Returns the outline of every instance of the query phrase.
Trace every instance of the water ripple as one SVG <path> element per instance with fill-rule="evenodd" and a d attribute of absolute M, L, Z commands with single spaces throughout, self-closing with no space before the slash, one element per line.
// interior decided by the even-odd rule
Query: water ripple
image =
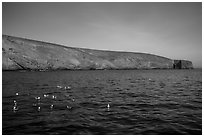
<path fill-rule="evenodd" d="M 27 72 L 22 73 L 18 72 L 3 72 L 2 109 L 2 133 L 5 135 L 22 134 L 53 135 L 58 134 L 62 135 L 67 134 L 97 134 L 99 135 L 104 134 L 115 135 L 122 134 L 163 135 L 169 135 L 202 134 L 202 71 L 196 70 L 148 70 L 94 71 L 66 71 L 46 72 L 42 73 L 36 72 L 31 73 Z M 18 106 L 18 110 L 14 111 L 13 107 Z M 64 87 L 70 87 L 68 90 Z"/>

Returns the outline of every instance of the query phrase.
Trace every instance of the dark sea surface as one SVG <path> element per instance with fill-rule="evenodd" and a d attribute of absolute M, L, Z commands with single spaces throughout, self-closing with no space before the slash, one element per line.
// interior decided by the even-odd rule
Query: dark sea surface
<path fill-rule="evenodd" d="M 2 93 L 2 135 L 11 134 L 90 134 L 141 134 L 163 134 L 167 135 L 176 134 L 202 134 L 202 69 L 194 69 L 192 70 L 115 70 L 69 71 L 37 72 L 2 72 L 2 79 L 3 84 Z"/>

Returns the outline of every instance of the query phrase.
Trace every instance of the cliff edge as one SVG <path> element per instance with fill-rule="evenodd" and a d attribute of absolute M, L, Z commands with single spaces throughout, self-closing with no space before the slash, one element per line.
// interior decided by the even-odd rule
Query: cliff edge
<path fill-rule="evenodd" d="M 79 48 L 68 47 L 60 45 L 22 38 L 4 35 L 2 37 L 2 69 L 5 70 L 57 70 L 61 69 L 72 70 L 87 69 L 85 70 L 96 69 L 170 69 L 177 68 L 184 69 L 193 68 L 192 62 L 182 60 L 179 65 L 179 61 L 178 61 L 163 57 L 150 54 L 141 53 L 125 52 L 108 51 L 87 49 Z M 182 67 L 182 64 L 185 64 L 185 67 Z"/>

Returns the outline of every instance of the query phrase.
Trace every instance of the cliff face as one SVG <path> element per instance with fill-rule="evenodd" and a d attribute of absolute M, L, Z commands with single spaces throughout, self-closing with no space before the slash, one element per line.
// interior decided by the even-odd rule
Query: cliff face
<path fill-rule="evenodd" d="M 176 69 L 192 69 L 193 67 L 192 62 L 185 60 L 174 60 L 174 64 L 173 68 Z"/>
<path fill-rule="evenodd" d="M 31 40 L 15 37 L 3 35 L 2 38 L 2 69 L 5 70 L 46 70 L 69 69 L 73 70 L 78 69 L 152 69 L 156 68 L 165 69 L 174 68 L 174 61 L 170 59 L 159 56 L 149 54 L 139 53 L 124 52 L 106 51 L 95 50 L 78 48 L 67 47 L 60 45 Z"/>

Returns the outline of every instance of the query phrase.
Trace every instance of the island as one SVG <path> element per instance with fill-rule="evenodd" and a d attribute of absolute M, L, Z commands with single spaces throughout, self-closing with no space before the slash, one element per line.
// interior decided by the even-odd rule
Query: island
<path fill-rule="evenodd" d="M 29 70 L 38 71 L 61 70 L 99 70 L 122 69 L 192 69 L 193 65 L 191 61 L 185 60 L 171 59 L 164 57 L 156 55 L 143 53 L 131 52 L 111 51 L 90 49 L 71 47 L 45 42 L 23 38 L 5 35 L 2 35 L 2 70 Z"/>

